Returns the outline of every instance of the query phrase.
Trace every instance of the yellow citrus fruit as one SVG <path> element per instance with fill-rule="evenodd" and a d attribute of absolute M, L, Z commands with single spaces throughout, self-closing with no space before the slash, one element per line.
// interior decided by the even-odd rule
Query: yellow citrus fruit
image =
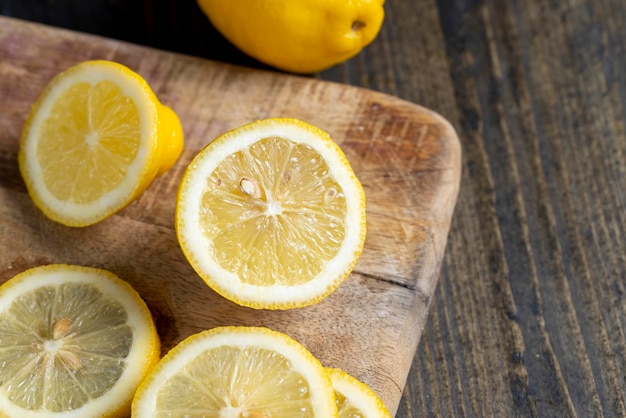
<path fill-rule="evenodd" d="M 157 365 L 140 386 L 133 401 L 132 410 L 133 418 L 198 416 L 228 418 L 254 417 L 295 418 L 329 418 L 337 416 L 334 394 L 328 376 L 320 362 L 302 345 L 285 334 L 260 327 L 219 327 L 190 336 L 171 350 Z"/>
<path fill-rule="evenodd" d="M 179 186 L 176 215 L 176 226 L 179 242 L 189 262 L 210 287 L 223 296 L 241 305 L 257 308 L 284 309 L 310 305 L 318 302 L 335 290 L 353 269 L 362 251 L 366 232 L 364 191 L 345 155 L 327 133 L 314 126 L 296 119 L 274 118 L 253 122 L 221 135 L 202 150 L 189 165 Z"/>
<path fill-rule="evenodd" d="M 382 401 L 371 388 L 364 383 L 342 370 L 335 368 L 329 368 L 327 371 L 331 379 L 332 385 L 335 392 L 339 418 L 392 418 Z"/>
<path fill-rule="evenodd" d="M 298 73 L 311 73 L 320 71 L 353 57 L 374 40 L 380 30 L 384 17 L 383 0 L 356 0 L 348 1 L 324 0 L 198 0 L 198 4 L 214 26 L 219 31 L 240 50 L 260 61 L 283 70 Z"/>
<path fill-rule="evenodd" d="M 30 269 L 17 275 L 0 286 L 0 416 L 33 418 L 54 417 L 116 417 L 129 415 L 133 394 L 146 374 L 159 360 L 160 350 L 159 339 L 149 311 L 137 293 L 126 283 L 108 271 L 88 267 L 54 264 Z"/>
<path fill-rule="evenodd" d="M 108 61 L 87 61 L 71 67 L 53 78 L 34 105 L 23 129 L 19 154 L 19 165 L 29 193 L 35 203 L 49 218 L 69 226 L 84 226 L 96 223 L 116 213 L 137 198 L 156 176 L 163 173 L 172 166 L 182 152 L 184 135 L 177 115 L 168 107 L 160 103 L 147 83 L 141 76 L 120 64 Z"/>

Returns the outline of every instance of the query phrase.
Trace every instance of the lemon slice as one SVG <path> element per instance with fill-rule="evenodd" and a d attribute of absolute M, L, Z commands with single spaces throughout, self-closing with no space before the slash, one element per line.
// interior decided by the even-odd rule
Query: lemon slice
<path fill-rule="evenodd" d="M 264 417 L 283 418 L 329 418 L 337 416 L 334 394 L 330 382 L 323 366 L 304 346 L 285 334 L 260 327 L 219 327 L 190 336 L 171 350 L 157 365 L 140 386 L 134 399 L 132 408 L 133 418 L 197 416 L 227 418 L 260 418 Z"/>
<path fill-rule="evenodd" d="M 366 232 L 364 191 L 344 153 L 327 133 L 314 126 L 295 119 L 275 118 L 250 123 L 220 136 L 203 149 L 190 164 L 181 182 L 177 201 L 176 226 L 179 241 L 185 255 L 198 274 L 217 292 L 238 304 L 255 308 L 284 309 L 307 306 L 318 302 L 335 290 L 353 269 L 362 251 Z"/>
<path fill-rule="evenodd" d="M 28 270 L 10 279 L 0 287 L 0 416 L 28 418 L 51 417 L 102 417 L 123 416 L 129 413 L 133 395 L 140 382 L 160 357 L 159 339 L 149 311 L 137 293 L 125 282 L 106 270 L 68 265 L 49 265 Z"/>
<path fill-rule="evenodd" d="M 371 388 L 364 383 L 342 370 L 335 368 L 329 368 L 327 371 L 331 379 L 332 385 L 335 392 L 339 418 L 392 418 L 382 401 Z"/>
<path fill-rule="evenodd" d="M 161 104 L 143 78 L 123 65 L 108 61 L 86 61 L 58 74 L 48 85 L 34 105 L 23 129 L 19 154 L 19 165 L 29 193 L 35 203 L 49 218 L 69 226 L 85 226 L 101 221 L 122 209 L 139 196 L 156 176 L 163 173 L 172 166 L 182 152 L 183 136 L 179 118 L 170 108 Z"/>

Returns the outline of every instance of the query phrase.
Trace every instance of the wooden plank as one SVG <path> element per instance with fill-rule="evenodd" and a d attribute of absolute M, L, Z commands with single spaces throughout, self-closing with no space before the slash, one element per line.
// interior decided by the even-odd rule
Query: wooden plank
<path fill-rule="evenodd" d="M 462 185 L 440 281 L 407 387 L 408 404 L 399 416 L 531 417 L 626 417 L 626 305 L 624 301 L 626 278 L 626 138 L 623 118 L 626 100 L 625 3 L 619 0 L 550 2 L 531 0 L 522 2 L 439 0 L 439 17 L 443 30 L 455 101 L 453 106 L 428 105 L 448 115 L 460 112 L 457 125 L 464 149 Z M 397 5 L 396 14 L 411 7 Z"/>
<path fill-rule="evenodd" d="M 287 333 L 305 344 L 327 366 L 343 368 L 370 385 L 395 414 L 437 281 L 460 180 L 460 146 L 454 130 L 444 119 L 429 110 L 394 97 L 364 89 L 281 74 L 242 68 L 0 17 L 0 112 L 4 114 L 0 128 L 0 282 L 31 266 L 55 262 L 89 265 L 109 269 L 130 282 L 147 302 L 156 319 L 165 351 L 192 333 L 219 325 L 263 325 Z M 364 251 L 354 272 L 334 294 L 313 307 L 281 312 L 259 311 L 237 306 L 210 291 L 190 268 L 178 247 L 173 226 L 176 187 L 185 168 L 198 151 L 220 133 L 250 121 L 271 116 L 290 116 L 306 120 L 329 132 L 346 153 L 365 189 L 367 197 L 368 235 Z M 154 182 L 143 196 L 121 213 L 95 226 L 80 229 L 68 228 L 46 219 L 32 204 L 19 175 L 16 159 L 21 128 L 31 105 L 48 81 L 58 72 L 78 62 L 98 58 L 121 62 L 144 76 L 162 101 L 179 113 L 186 136 L 185 151 L 174 168 Z"/>

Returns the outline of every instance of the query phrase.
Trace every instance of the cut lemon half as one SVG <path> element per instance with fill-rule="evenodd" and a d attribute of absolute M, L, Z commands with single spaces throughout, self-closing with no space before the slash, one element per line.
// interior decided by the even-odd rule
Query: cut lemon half
<path fill-rule="evenodd" d="M 23 129 L 19 154 L 19 166 L 29 193 L 36 205 L 52 220 L 70 226 L 86 226 L 100 221 L 116 213 L 137 198 L 156 176 L 168 170 L 180 156 L 183 146 L 183 134 L 179 118 L 170 108 L 160 103 L 146 81 L 138 74 L 118 63 L 98 60 L 83 62 L 59 74 L 50 82 L 34 105 Z"/>
<path fill-rule="evenodd" d="M 335 394 L 338 410 L 338 418 L 392 418 L 381 399 L 376 394 L 369 386 L 342 370 L 335 368 L 329 368 L 327 371 L 330 377 Z"/>
<path fill-rule="evenodd" d="M 329 418 L 337 416 L 334 394 L 328 376 L 320 362 L 302 345 L 285 334 L 260 327 L 219 327 L 190 336 L 171 350 L 157 365 L 140 386 L 133 401 L 132 414 L 133 418 L 195 416 L 227 418 L 259 418 L 263 417 L 284 418 Z"/>
<path fill-rule="evenodd" d="M 176 226 L 179 241 L 185 255 L 198 274 L 218 293 L 241 305 L 257 308 L 284 309 L 307 306 L 318 302 L 335 290 L 353 269 L 363 249 L 366 231 L 364 190 L 345 155 L 327 133 L 314 126 L 296 119 L 276 118 L 250 123 L 220 136 L 203 149 L 190 164 L 181 182 L 177 199 Z"/>
<path fill-rule="evenodd" d="M 158 360 L 160 353 L 159 339 L 149 311 L 137 293 L 126 283 L 108 271 L 80 266 L 50 265 L 28 270 L 10 279 L 0 287 L 0 416 L 30 418 L 57 417 L 111 417 L 128 415 L 133 395 L 141 381 Z"/>

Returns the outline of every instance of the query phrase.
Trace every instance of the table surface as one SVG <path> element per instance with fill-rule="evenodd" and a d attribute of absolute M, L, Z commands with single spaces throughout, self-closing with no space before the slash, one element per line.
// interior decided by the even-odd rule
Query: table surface
<path fill-rule="evenodd" d="M 355 58 L 312 77 L 378 90 L 427 107 L 443 115 L 457 129 L 463 148 L 462 184 L 437 289 L 396 417 L 514 417 L 626 416 L 626 50 L 626 3 L 621 0 L 418 0 L 386 0 L 386 18 L 377 40 Z M 220 61 L 262 69 L 269 68 L 240 53 L 212 28 L 193 0 L 132 1 L 120 0 L 0 0 L 0 14 Z"/>

